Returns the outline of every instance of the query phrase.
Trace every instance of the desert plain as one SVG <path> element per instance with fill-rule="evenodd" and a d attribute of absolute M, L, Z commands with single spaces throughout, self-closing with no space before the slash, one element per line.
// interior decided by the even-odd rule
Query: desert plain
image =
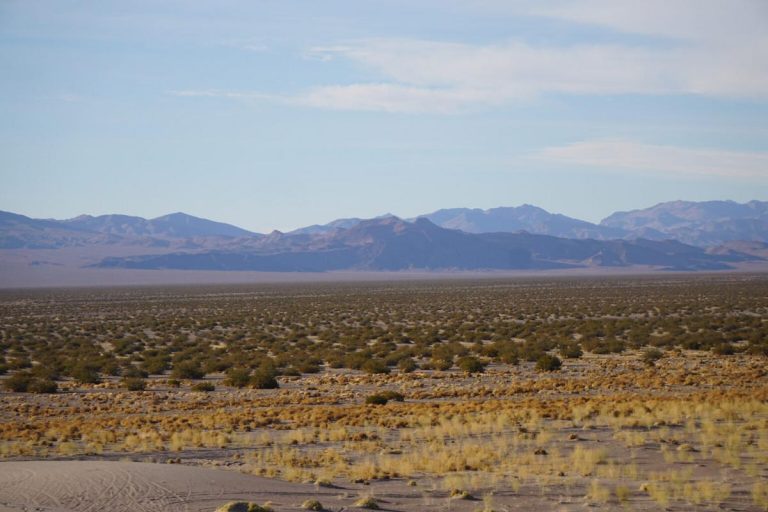
<path fill-rule="evenodd" d="M 232 502 L 251 503 L 251 510 L 521 511 L 526 510 L 768 510 L 768 275 L 733 273 L 590 277 L 464 279 L 365 283 L 270 284 L 13 290 L 0 291 L 0 372 L 0 511 L 212 511 Z"/>

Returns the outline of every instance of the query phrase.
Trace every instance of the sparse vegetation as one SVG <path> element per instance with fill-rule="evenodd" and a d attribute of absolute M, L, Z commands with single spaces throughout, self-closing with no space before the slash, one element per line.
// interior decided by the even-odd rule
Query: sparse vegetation
<path fill-rule="evenodd" d="M 748 506 L 767 509 L 768 490 L 762 482 L 768 462 L 768 279 L 743 275 L 736 277 L 504 281 L 363 285 L 290 286 L 227 288 L 23 292 L 1 292 L 0 363 L 4 392 L 0 407 L 0 458 L 78 457 L 87 454 L 198 457 L 203 450 L 224 449 L 218 462 L 253 474 L 297 482 L 376 484 L 379 479 L 400 479 L 448 496 L 457 489 L 469 496 L 490 496 L 499 489 L 527 495 L 571 496 L 599 506 L 632 506 L 637 502 L 675 508 Z M 713 480 L 711 474 L 728 474 L 729 481 Z"/>

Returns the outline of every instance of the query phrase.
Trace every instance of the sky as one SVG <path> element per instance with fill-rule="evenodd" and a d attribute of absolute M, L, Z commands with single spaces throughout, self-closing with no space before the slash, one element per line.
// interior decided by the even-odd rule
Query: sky
<path fill-rule="evenodd" d="M 636 209 L 671 200 L 768 200 L 768 3 L 764 0 L 323 0 L 217 0 L 48 1 L 0 0 L 0 209 L 39 218 L 69 218 L 82 214 L 124 213 L 149 218 L 180 211 L 262 232 L 286 230 L 343 217 L 374 217 L 388 212 L 407 218 L 442 208 L 536 205 L 551 211 L 595 222 L 615 211 Z"/>

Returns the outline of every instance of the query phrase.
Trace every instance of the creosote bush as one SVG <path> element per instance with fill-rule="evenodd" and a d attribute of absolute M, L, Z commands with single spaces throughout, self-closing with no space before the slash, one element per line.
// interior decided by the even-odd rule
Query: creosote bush
<path fill-rule="evenodd" d="M 130 391 L 144 391 L 146 388 L 146 383 L 145 379 L 138 377 L 128 377 L 121 380 L 121 386 L 125 388 Z"/>
<path fill-rule="evenodd" d="M 361 369 L 365 372 L 369 374 L 386 374 L 390 373 L 390 369 L 383 360 L 375 359 L 370 359 L 363 364 Z"/>
<path fill-rule="evenodd" d="M 461 358 L 457 361 L 457 366 L 463 371 L 470 374 L 475 373 L 482 373 L 485 369 L 485 365 L 482 361 L 475 357 L 470 356 L 466 356 Z"/>
<path fill-rule="evenodd" d="M 251 382 L 251 371 L 247 368 L 231 368 L 226 373 L 226 377 L 224 381 L 224 385 L 240 388 L 246 387 Z"/>
<path fill-rule="evenodd" d="M 663 352 L 658 349 L 654 348 L 649 348 L 642 351 L 641 359 L 646 365 L 650 366 L 654 366 L 656 362 L 664 357 Z"/>
<path fill-rule="evenodd" d="M 543 354 L 537 359 L 536 364 L 536 369 L 539 371 L 544 371 L 548 372 L 560 370 L 562 364 L 561 360 L 556 356 L 548 354 Z"/>
<path fill-rule="evenodd" d="M 215 390 L 215 385 L 210 382 L 199 382 L 194 384 L 191 388 L 192 391 L 201 392 L 211 392 Z"/>
<path fill-rule="evenodd" d="M 279 388 L 279 384 L 276 378 L 276 374 L 273 369 L 265 368 L 257 369 L 251 377 L 249 382 L 252 387 L 256 389 L 275 389 Z"/>
<path fill-rule="evenodd" d="M 400 393 L 391 390 L 387 390 L 367 396 L 365 402 L 366 404 L 373 405 L 386 405 L 389 401 L 393 401 L 404 402 L 404 396 Z"/>

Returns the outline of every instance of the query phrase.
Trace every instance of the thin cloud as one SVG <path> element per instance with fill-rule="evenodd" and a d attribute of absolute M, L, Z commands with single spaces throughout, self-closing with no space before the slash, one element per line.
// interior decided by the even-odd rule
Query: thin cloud
<path fill-rule="evenodd" d="M 655 39 L 653 44 L 587 43 L 564 45 L 535 45 L 522 40 L 510 40 L 484 45 L 444 41 L 384 38 L 313 47 L 303 57 L 324 62 L 338 61 L 354 63 L 374 77 L 367 82 L 333 83 L 309 87 L 303 92 L 290 95 L 264 95 L 257 92 L 216 91 L 197 95 L 271 100 L 293 105 L 339 110 L 449 113 L 509 105 L 547 94 L 582 95 L 692 95 L 721 98 L 768 99 L 768 33 L 765 28 L 768 17 L 768 4 L 763 0 L 649 0 L 645 2 L 621 2 L 614 0 L 585 0 L 581 1 L 512 2 L 514 14 L 560 19 L 573 24 L 587 24 L 608 28 L 621 33 L 643 34 Z"/>
<path fill-rule="evenodd" d="M 595 140 L 578 142 L 562 146 L 547 148 L 534 155 L 535 160 L 571 166 L 588 167 L 618 171 L 661 173 L 667 174 L 671 173 L 690 176 L 712 176 L 732 178 L 768 179 L 768 152 L 753 152 L 712 149 L 688 148 L 664 145 L 654 145 L 625 140 Z"/>
<path fill-rule="evenodd" d="M 615 45 L 583 45 L 564 47 L 537 47 L 518 41 L 485 46 L 417 40 L 376 40 L 329 48 L 317 48 L 314 53 L 320 58 L 342 58 L 359 64 L 385 78 L 375 87 L 367 87 L 363 84 L 336 85 L 330 102 L 321 103 L 315 94 L 305 102 L 314 106 L 356 110 L 361 105 L 386 105 L 385 110 L 392 110 L 391 91 L 417 88 L 421 98 L 418 111 L 444 111 L 445 96 L 454 97 L 455 107 L 487 106 L 509 103 L 549 93 L 574 95 L 627 94 L 662 95 L 698 95 L 718 97 L 768 98 L 768 46 L 755 48 L 741 52 L 722 47 L 716 49 L 685 46 L 670 48 L 646 48 Z M 403 96 L 403 104 L 393 110 L 408 110 L 413 95 Z M 343 92 L 348 92 L 348 101 L 344 101 Z"/>

